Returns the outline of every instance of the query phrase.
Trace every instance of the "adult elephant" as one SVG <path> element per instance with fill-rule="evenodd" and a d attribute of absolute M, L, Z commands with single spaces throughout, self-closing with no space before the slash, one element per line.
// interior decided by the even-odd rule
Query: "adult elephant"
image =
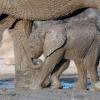
<path fill-rule="evenodd" d="M 6 1 L 2 0 L 0 2 L 0 14 L 6 14 L 14 16 L 21 19 L 37 20 L 45 20 L 52 19 L 67 15 L 78 9 L 83 8 L 89 7 L 98 8 L 99 10 L 100 6 L 100 1 L 98 0 L 40 0 L 42 1 L 38 0 L 4 0 Z"/>

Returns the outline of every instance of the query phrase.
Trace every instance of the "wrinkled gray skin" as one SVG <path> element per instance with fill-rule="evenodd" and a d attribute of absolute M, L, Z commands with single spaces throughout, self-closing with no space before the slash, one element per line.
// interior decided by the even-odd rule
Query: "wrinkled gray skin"
<path fill-rule="evenodd" d="M 71 61 L 71 59 L 75 61 L 78 71 L 79 76 L 79 80 L 77 86 L 80 89 L 87 89 L 86 85 L 87 83 L 86 79 L 87 73 L 86 75 L 87 71 L 90 73 L 91 79 L 94 85 L 98 80 L 97 69 L 97 61 L 100 59 L 98 59 L 100 55 L 99 56 L 100 52 L 100 33 L 96 30 L 95 25 L 94 23 L 94 25 L 90 25 L 90 23 L 86 24 L 88 22 L 86 21 L 85 23 L 85 20 L 82 24 L 82 22 L 78 22 L 74 23 L 73 22 L 66 27 L 69 28 L 66 33 L 67 33 L 67 40 L 66 45 L 55 51 L 50 55 L 46 58 L 46 60 L 43 65 L 43 72 L 44 72 L 41 79 L 44 79 L 45 75 L 47 76 L 53 69 L 53 66 L 57 64 L 62 60 L 60 59 L 66 59 L 64 60 L 70 59 Z M 79 29 L 80 27 L 81 31 Z M 92 29 L 91 30 L 91 31 L 88 30 Z M 64 58 L 63 56 L 64 54 Z M 86 27 L 83 27 L 84 26 Z M 47 72 L 49 73 L 46 73 Z"/>
<path fill-rule="evenodd" d="M 0 29 L 4 30 L 5 28 L 9 28 L 12 26 L 13 26 L 12 28 L 14 28 L 11 33 L 13 37 L 15 50 L 16 66 L 16 84 L 19 88 L 23 87 L 27 87 L 32 89 L 33 86 L 34 88 L 34 82 L 31 80 L 35 80 L 36 81 L 33 74 L 36 68 L 32 63 L 31 58 L 31 52 L 29 44 L 28 46 L 28 41 L 27 39 L 30 33 L 30 32 L 27 31 L 31 28 L 27 25 L 31 23 L 30 19 L 31 20 L 46 20 L 51 19 L 51 20 L 59 17 L 67 15 L 71 13 L 77 9 L 89 7 L 94 8 L 100 9 L 100 1 L 98 0 L 62 0 L 41 0 L 1 0 L 0 3 L 0 19 L 3 13 L 4 14 L 8 14 L 8 16 L 2 23 L 2 20 L 0 20 L 0 25 L 2 26 Z M 52 47 L 56 44 L 50 43 L 52 44 L 50 49 L 52 49 L 52 50 L 48 52 L 48 47 L 46 44 L 46 43 L 50 41 L 45 41 L 45 48 L 44 49 L 45 53 L 45 57 L 53 52 L 59 47 L 59 48 L 64 44 L 65 36 L 64 37 L 62 33 L 59 37 L 58 32 L 59 34 L 63 30 L 62 26 L 60 31 L 60 28 L 59 30 L 56 34 L 59 38 L 57 42 L 56 41 L 53 43 L 59 44 L 60 42 L 60 45 L 56 45 L 54 49 Z M 41 77 L 39 81 L 39 79 L 37 79 L 38 82 L 41 81 L 40 83 L 42 83 Z M 40 74 L 44 73 L 43 71 L 45 67 L 43 67 L 43 69 Z M 16 21 L 16 20 L 17 19 L 22 19 L 21 21 Z M 46 75 L 43 75 L 43 81 L 45 77 L 44 76 Z M 49 38 L 49 35 L 46 37 Z M 55 58 L 55 62 L 57 61 Z M 37 82 L 36 83 L 36 85 L 38 85 Z M 54 32 L 56 31 L 55 29 Z M 51 36 L 52 38 L 52 33 Z M 38 76 L 37 74 L 36 77 Z M 12 33 L 13 31 L 13 35 Z M 40 45 L 42 45 L 41 43 Z M 57 58 L 59 58 L 58 56 Z M 45 70 L 47 70 L 46 68 Z M 12 16 L 14 17 L 11 17 Z M 9 18 L 10 17 L 12 18 Z"/>
<path fill-rule="evenodd" d="M 87 70 L 89 71 L 93 84 L 94 84 L 98 81 L 97 68 L 97 63 L 95 63 L 99 60 L 100 48 L 100 44 L 99 46 L 100 40 L 100 34 L 95 25 L 96 23 L 95 11 L 94 13 L 91 9 L 87 11 L 78 16 L 73 18 L 69 21 L 66 22 L 66 20 L 54 22 L 55 21 L 36 22 L 34 24 L 36 31 L 33 32 L 30 36 L 30 41 L 34 40 L 34 42 L 29 42 L 33 50 L 34 46 L 35 48 L 33 54 L 33 58 L 37 58 L 43 53 L 45 57 L 45 61 L 43 64 L 43 74 L 42 72 L 40 76 L 42 76 L 41 79 L 45 79 L 43 81 L 45 80 L 47 76 L 51 73 L 51 81 L 55 88 L 60 88 L 59 77 L 63 71 L 67 68 L 68 68 L 69 62 L 71 59 L 75 61 L 78 70 L 79 78 L 79 79 L 76 85 L 77 88 L 86 90 L 87 88 L 87 78 L 86 80 L 87 74 Z M 62 34 L 62 35 L 58 40 L 58 37 L 54 38 L 56 33 L 56 35 Z M 36 37 L 35 39 L 39 40 L 38 42 L 33 39 L 35 37 Z M 42 37 L 40 40 L 38 36 Z M 88 14 L 88 13 L 92 11 L 92 13 Z M 97 24 L 99 28 L 99 23 L 97 23 Z M 62 40 L 62 37 L 64 41 L 60 41 Z M 63 38 L 63 36 L 65 37 L 67 38 Z M 34 45 L 37 44 L 39 45 Z M 53 46 L 52 44 L 53 42 Z"/>
<path fill-rule="evenodd" d="M 42 35 L 43 35 L 43 38 L 42 39 L 44 39 L 45 34 L 44 34 L 45 32 L 46 33 L 50 32 L 51 34 L 51 35 L 47 34 L 47 36 L 45 40 L 48 40 L 49 37 L 52 37 L 52 33 L 54 34 L 55 32 L 55 37 L 56 35 L 60 37 L 56 38 L 59 40 L 55 41 L 57 39 L 54 39 L 54 41 L 50 40 L 51 41 L 45 41 L 44 44 L 45 48 L 44 49 L 41 43 L 40 46 L 42 46 L 41 49 L 42 47 L 44 52 L 45 51 L 44 53 L 45 57 L 49 58 L 49 56 L 51 57 L 49 61 L 49 59 L 45 61 L 43 68 L 40 74 L 41 74 L 40 77 L 41 78 L 37 80 L 39 80 L 38 82 L 39 84 L 36 83 L 37 87 L 38 86 L 43 83 L 43 82 L 46 78 L 48 75 L 46 74 L 50 73 L 48 74 L 50 74 L 51 71 L 52 74 L 51 67 L 49 67 L 50 68 L 50 72 L 49 71 L 47 66 L 47 68 L 44 68 L 48 65 L 45 65 L 47 61 L 50 62 L 48 61 L 52 62 L 50 66 L 52 66 L 52 63 L 54 63 L 53 65 L 54 67 L 52 69 L 54 74 L 55 72 L 55 70 L 53 70 L 56 64 L 61 61 L 61 64 L 64 63 L 60 60 L 63 58 L 61 58 L 63 51 L 63 49 L 61 49 L 61 51 L 57 48 L 61 48 L 62 46 L 63 44 L 64 46 L 65 41 L 63 41 L 67 39 L 68 38 L 64 36 L 66 35 L 65 32 L 66 29 L 62 26 L 65 26 L 64 24 L 62 25 L 62 24 L 57 25 L 59 22 L 60 23 L 62 23 L 62 21 L 58 22 L 60 21 L 56 21 L 56 24 L 55 22 L 55 21 L 46 21 L 48 22 L 44 22 L 47 23 L 47 25 L 45 24 L 44 25 L 42 29 L 44 29 L 44 30 L 43 32 L 42 30 L 43 34 L 41 34 L 40 36 L 41 39 L 41 36 Z M 4 27 L 0 29 L 10 28 L 12 25 L 16 20 L 16 18 L 9 16 L 8 16 L 6 20 L 7 21 L 3 21 L 4 25 L 3 25 L 1 21 L 1 26 Z M 16 37 L 17 37 L 17 33 L 20 32 L 20 35 L 22 31 L 23 32 L 24 27 L 21 26 L 20 28 L 21 23 L 18 23 L 18 28 L 15 27 L 15 30 L 13 30 L 13 33 L 16 34 Z M 22 72 L 22 74 L 17 73 L 17 71 L 15 72 L 20 75 L 17 77 L 16 78 L 20 80 L 22 79 L 19 77 L 22 77 L 24 81 L 24 76 L 23 78 L 24 74 Z M 50 61 L 52 57 L 52 53 L 56 55 L 54 57 L 58 58 L 56 59 L 55 59 L 52 61 Z M 49 49 L 48 51 L 48 46 L 47 42 L 51 44 L 52 44 L 50 48 Z M 27 71 L 25 68 L 27 74 L 28 72 L 29 70 L 29 75 L 25 74 L 25 75 L 29 76 L 30 74 L 30 69 Z M 59 72 L 59 70 L 58 69 L 58 73 L 60 73 L 63 72 L 64 68 L 61 67 L 62 71 L 61 72 Z M 37 54 L 36 59 L 40 54 L 41 56 L 42 51 L 41 52 L 39 55 L 37 53 L 36 56 Z M 49 22 L 49 28 L 50 26 L 49 31 L 48 28 L 45 26 L 48 26 L 48 25 Z M 30 51 L 27 52 L 28 56 L 30 55 Z M 21 41 L 24 47 L 26 45 Z M 35 57 L 34 54 L 34 52 L 32 57 L 34 58 Z M 58 78 L 52 80 L 55 80 L 53 81 L 57 80 L 58 82 Z M 32 62 L 30 61 L 29 60 L 29 58 L 26 62 L 27 64 L 27 61 Z M 67 61 L 63 61 L 68 63 L 67 64 L 69 63 L 69 61 L 67 62 Z M 47 72 L 46 69 L 47 71 L 48 69 L 48 73 L 47 73 L 45 73 L 45 71 Z M 19 83 L 23 83 L 25 82 L 16 82 Z M 41 30 L 41 25 L 39 29 L 39 30 Z M 28 69 L 29 67 L 30 66 L 32 65 L 28 65 Z M 56 28 L 58 29 L 58 31 L 56 31 Z M 17 44 L 19 43 L 20 45 L 20 42 L 17 42 Z M 30 80 L 27 81 L 31 81 L 32 77 Z M 53 33 L 52 31 L 53 29 L 54 31 Z M 22 68 L 25 66 L 21 66 Z M 22 70 L 24 69 L 20 69 L 18 70 Z M 26 44 L 27 46 L 28 41 Z M 61 74 L 58 74 L 58 75 L 59 76 Z M 15 51 L 17 49 L 16 47 Z M 61 55 L 61 56 L 59 55 L 60 53 Z M 25 64 L 23 63 L 22 63 L 23 65 Z M 34 65 L 33 68 L 35 68 Z M 22 85 L 23 86 L 25 85 L 22 84 Z M 56 43 L 57 45 L 54 44 Z M 55 48 L 52 47 L 54 46 Z M 59 52 L 54 52 L 57 51 Z M 46 75 L 41 75 L 44 74 Z M 21 84 L 19 85 L 20 86 L 21 86 Z M 54 28 L 53 26 L 54 24 Z M 58 26 L 56 27 L 56 25 Z M 40 31 L 40 33 L 42 32 Z M 18 38 L 16 38 L 14 38 L 16 39 Z M 59 44 L 60 42 L 60 46 Z M 40 48 L 39 50 L 41 50 Z M 32 88 L 31 86 L 30 88 Z M 10 17 L 12 18 L 9 18 Z M 50 25 L 51 23 L 51 26 Z M 51 49 L 53 50 L 50 50 Z M 56 54 L 57 53 L 59 54 Z M 24 63 L 24 60 L 23 61 Z M 26 79 L 26 76 L 25 77 Z M 44 77 L 41 77 L 42 76 Z M 28 78 L 29 80 L 29 77 Z M 33 86 L 34 88 L 34 85 Z"/>
<path fill-rule="evenodd" d="M 98 0 L 49 0 L 51 1 L 47 0 L 20 0 L 1 0 L 0 3 L 0 14 L 6 14 L 11 15 L 17 18 L 31 20 L 45 20 L 52 19 L 67 15 L 78 9 L 82 8 L 86 8 L 88 7 L 100 9 L 100 1 Z"/>
<path fill-rule="evenodd" d="M 42 21 L 34 21 L 31 34 L 30 33 L 29 42 L 33 53 L 32 57 L 33 55 L 33 58 L 38 58 L 43 52 L 44 47 L 43 49 L 43 47 L 46 36 L 47 34 L 51 35 L 49 34 L 52 33 L 53 28 L 54 30 L 53 26 L 55 26 L 59 24 L 64 24 L 65 22 L 65 24 L 70 22 L 71 21 L 82 21 L 90 19 L 93 19 L 97 26 L 100 27 L 100 12 L 96 11 L 98 10 L 91 9 L 87 9 L 87 10 L 76 16 L 71 18 L 67 18 L 62 20 L 58 20 Z M 50 37 L 48 35 L 48 37 L 50 41 Z M 56 31 L 55 34 L 58 34 Z M 63 38 L 63 34 L 62 36 L 61 38 Z M 57 48 L 59 47 L 55 47 L 55 49 Z M 66 40 L 65 38 L 63 41 Z M 62 41 L 62 43 L 61 46 L 63 43 Z M 62 34 L 64 33 L 60 33 Z M 41 51 L 38 51 L 39 50 Z"/>

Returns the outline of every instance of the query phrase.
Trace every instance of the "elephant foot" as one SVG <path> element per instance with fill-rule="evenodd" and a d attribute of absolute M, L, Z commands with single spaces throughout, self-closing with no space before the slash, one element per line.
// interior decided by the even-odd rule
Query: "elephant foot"
<path fill-rule="evenodd" d="M 36 82 L 36 83 L 31 84 L 29 88 L 31 90 L 38 90 L 42 89 L 42 85 L 41 87 L 40 83 Z"/>
<path fill-rule="evenodd" d="M 53 74 L 51 78 L 52 84 L 52 88 L 57 89 L 62 89 L 63 87 L 60 82 L 58 78 L 54 75 Z"/>
<path fill-rule="evenodd" d="M 26 84 L 20 85 L 22 84 L 17 84 L 15 88 L 15 89 L 17 92 L 20 91 L 26 90 L 30 90 L 30 85 L 24 85 Z"/>
<path fill-rule="evenodd" d="M 79 81 L 75 84 L 74 89 L 75 90 L 80 90 L 84 92 L 87 92 L 88 90 L 86 86 L 85 85 L 81 85 L 81 82 Z"/>
<path fill-rule="evenodd" d="M 93 87 L 93 91 L 96 92 L 100 92 L 100 89 L 96 87 Z"/>
<path fill-rule="evenodd" d="M 95 85 L 96 88 L 100 89 L 100 81 L 98 81 Z"/>
<path fill-rule="evenodd" d="M 30 86 L 30 90 L 41 90 L 43 88 L 41 86 L 37 85 L 33 86 Z"/>
<path fill-rule="evenodd" d="M 42 84 L 41 86 L 44 88 L 49 87 L 51 84 L 50 79 L 48 77 Z"/>
<path fill-rule="evenodd" d="M 100 92 L 100 81 L 99 81 L 94 85 L 93 90 L 93 91 L 98 92 Z"/>
<path fill-rule="evenodd" d="M 35 90 L 42 89 L 42 87 L 37 83 L 38 84 L 34 84 L 24 85 L 25 84 L 22 85 L 20 84 L 16 86 L 16 91 L 25 90 Z"/>

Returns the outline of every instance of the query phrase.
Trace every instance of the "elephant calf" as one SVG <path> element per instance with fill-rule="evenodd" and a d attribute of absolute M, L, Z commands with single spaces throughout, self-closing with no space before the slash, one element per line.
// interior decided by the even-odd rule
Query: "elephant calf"
<path fill-rule="evenodd" d="M 97 28 L 94 20 L 90 19 L 91 20 L 77 21 L 73 21 L 73 20 L 68 23 L 63 24 L 53 25 L 52 26 L 47 32 L 47 29 L 44 36 L 43 53 L 45 57 L 45 60 L 43 64 L 43 67 L 40 74 L 41 74 L 40 77 L 41 84 L 43 83 L 50 73 L 53 73 L 53 75 L 56 75 L 57 71 L 59 73 L 60 70 L 62 70 L 61 72 L 68 67 L 69 61 L 70 60 L 74 60 L 75 64 L 76 64 L 79 76 L 78 82 L 77 82 L 76 86 L 78 89 L 87 90 L 87 71 L 89 72 L 94 86 L 95 86 L 95 83 L 99 80 L 97 70 L 98 63 L 100 55 L 100 33 Z M 60 65 L 57 69 L 56 70 L 56 65 Z M 64 63 L 67 63 L 66 67 L 65 67 Z M 61 65 L 64 65 L 63 68 Z"/>
<path fill-rule="evenodd" d="M 77 67 L 78 72 L 79 76 L 78 82 L 77 85 L 78 88 L 86 89 L 87 83 L 87 71 L 89 72 L 91 79 L 93 83 L 93 85 L 99 80 L 97 70 L 98 63 L 100 55 L 100 33 L 98 29 L 97 31 L 97 28 L 93 22 L 92 20 L 87 21 L 86 19 L 86 21 L 74 22 L 73 21 L 67 24 L 66 27 L 68 29 L 66 33 L 67 33 L 67 41 L 64 47 L 63 47 L 65 52 L 64 57 L 64 59 L 73 59 Z"/>

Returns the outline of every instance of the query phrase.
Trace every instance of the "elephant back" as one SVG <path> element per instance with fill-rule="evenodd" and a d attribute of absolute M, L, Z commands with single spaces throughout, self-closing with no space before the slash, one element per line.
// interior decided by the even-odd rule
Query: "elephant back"
<path fill-rule="evenodd" d="M 2 12 L 4 13 L 12 15 L 16 17 L 25 19 L 38 20 L 43 20 L 54 19 L 59 17 L 64 16 L 68 14 L 73 12 L 75 10 L 79 8 L 83 8 L 83 5 L 82 0 L 5 0 L 5 8 L 4 6 L 5 10 Z"/>

